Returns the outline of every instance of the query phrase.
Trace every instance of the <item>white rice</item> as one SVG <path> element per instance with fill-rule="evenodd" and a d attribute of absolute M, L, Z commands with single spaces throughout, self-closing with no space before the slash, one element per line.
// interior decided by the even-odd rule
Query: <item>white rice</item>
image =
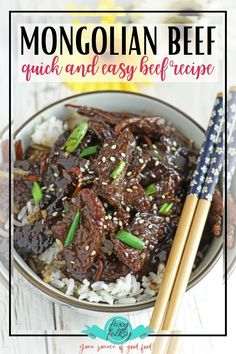
<path fill-rule="evenodd" d="M 26 205 L 22 207 L 17 216 L 17 220 L 15 219 L 13 220 L 13 224 L 16 226 L 20 227 L 24 225 L 29 223 L 28 218 L 28 216 L 33 214 L 39 211 L 39 206 L 36 206 L 33 199 L 29 201 L 28 201 Z"/>
<path fill-rule="evenodd" d="M 53 117 L 45 119 L 39 124 L 37 126 L 31 137 L 32 138 L 32 142 L 36 144 L 41 144 L 49 147 L 53 146 L 59 135 L 63 133 L 66 128 L 66 124 L 61 120 L 57 119 L 54 115 Z"/>
<path fill-rule="evenodd" d="M 56 288 L 60 289 L 68 295 L 76 297 L 81 301 L 87 301 L 93 303 L 106 303 L 110 305 L 119 304 L 133 304 L 155 298 L 157 294 L 162 281 L 165 268 L 164 264 L 160 263 L 156 274 L 152 272 L 147 276 L 143 276 L 142 280 L 140 283 L 134 275 L 130 273 L 124 277 L 121 277 L 114 282 L 107 283 L 103 281 L 99 281 L 91 283 L 86 279 L 84 279 L 82 284 L 76 281 L 72 278 L 68 278 L 54 264 L 53 262 L 61 248 L 60 243 L 56 242 L 40 255 L 39 259 L 46 264 L 46 269 L 43 273 L 43 279 Z"/>

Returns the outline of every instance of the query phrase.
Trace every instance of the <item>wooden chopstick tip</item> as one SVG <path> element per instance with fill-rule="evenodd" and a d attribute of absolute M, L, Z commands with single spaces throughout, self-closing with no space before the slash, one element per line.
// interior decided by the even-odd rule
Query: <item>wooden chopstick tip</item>
<path fill-rule="evenodd" d="M 216 96 L 219 97 L 223 97 L 223 92 L 218 92 Z"/>

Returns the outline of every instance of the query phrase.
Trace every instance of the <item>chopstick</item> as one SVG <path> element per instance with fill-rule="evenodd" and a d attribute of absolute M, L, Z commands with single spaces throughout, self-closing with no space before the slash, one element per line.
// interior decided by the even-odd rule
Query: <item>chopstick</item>
<path fill-rule="evenodd" d="M 162 329 L 170 331 L 174 326 L 178 311 L 185 293 L 199 245 L 210 207 L 214 192 L 222 166 L 224 157 L 223 148 L 224 132 L 222 131 L 218 139 L 213 156 L 212 156 L 210 165 L 200 196 L 187 240 L 173 288 L 166 313 Z"/>
<path fill-rule="evenodd" d="M 204 182 L 206 173 L 210 164 L 210 158 L 213 151 L 215 142 L 217 139 L 223 120 L 223 97 L 222 93 L 218 93 L 217 95 L 212 113 L 206 133 L 206 137 L 200 151 L 200 156 L 198 160 L 191 184 L 190 191 L 186 198 L 179 222 L 166 267 L 163 281 L 160 288 L 156 301 L 150 322 L 150 329 L 157 331 L 161 330 L 165 314 L 177 273 L 188 235 L 194 215 L 197 206 L 198 200 L 203 183 Z M 198 184 L 194 182 L 198 179 Z"/>

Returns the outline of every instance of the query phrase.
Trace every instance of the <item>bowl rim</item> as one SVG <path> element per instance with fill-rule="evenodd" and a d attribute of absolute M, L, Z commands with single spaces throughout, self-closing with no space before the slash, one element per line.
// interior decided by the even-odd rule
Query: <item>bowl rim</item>
<path fill-rule="evenodd" d="M 15 250 L 13 245 L 14 256 L 13 254 L 13 264 L 23 277 L 29 281 L 34 286 L 55 302 L 75 308 L 98 312 L 102 312 L 111 313 L 116 312 L 123 313 L 139 311 L 153 307 L 156 299 L 131 305 L 114 305 L 112 306 L 104 304 L 96 304 L 78 300 L 76 297 L 69 296 L 45 282 L 36 274 L 32 270 L 32 274 L 24 267 L 20 257 Z M 49 109 L 68 100 L 72 100 L 78 97 L 89 96 L 96 94 L 125 94 L 142 97 L 162 104 L 178 112 L 198 128 L 202 132 L 204 132 L 203 127 L 191 117 L 187 114 L 173 105 L 167 102 L 153 96 L 147 94 L 128 91 L 126 90 L 101 90 L 97 91 L 93 91 L 80 93 L 63 98 L 53 102 L 43 108 L 34 114 L 24 122 L 22 124 L 14 133 L 13 138 L 15 139 L 18 134 L 34 119 Z M 219 248 L 212 258 L 201 271 L 201 272 L 192 278 L 188 284 L 187 290 L 189 290 L 198 283 L 210 272 L 221 256 L 223 252 L 223 240 Z M 56 293 L 57 298 L 54 297 Z"/>

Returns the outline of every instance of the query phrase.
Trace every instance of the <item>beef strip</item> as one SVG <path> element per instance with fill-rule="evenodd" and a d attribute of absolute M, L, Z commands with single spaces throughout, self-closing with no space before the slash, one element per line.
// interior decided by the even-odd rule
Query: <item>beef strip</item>
<path fill-rule="evenodd" d="M 221 235 L 222 230 L 222 226 L 223 206 L 223 201 L 221 193 L 218 187 L 217 187 L 213 196 L 213 198 L 211 206 L 209 213 L 208 219 L 208 223 L 211 230 L 213 236 L 218 237 Z"/>
<path fill-rule="evenodd" d="M 71 205 L 69 213 L 65 216 L 60 218 L 59 217 L 55 224 L 53 224 L 51 228 L 52 234 L 52 236 L 56 239 L 58 239 L 64 244 L 65 241 L 69 230 L 74 218 L 77 208 L 75 205 Z"/>
<path fill-rule="evenodd" d="M 48 248 L 54 242 L 54 238 L 51 236 L 51 232 L 47 223 L 46 222 L 42 223 L 42 220 L 36 222 L 24 225 L 23 227 L 16 227 L 14 233 L 14 245 L 17 251 L 21 255 L 36 254 L 40 254 Z"/>
<path fill-rule="evenodd" d="M 98 193 L 111 205 L 115 207 L 121 206 L 126 207 L 132 207 L 139 211 L 144 211 L 150 209 L 150 204 L 148 199 L 144 192 L 143 188 L 136 182 L 136 179 L 127 178 L 127 172 L 133 165 L 135 150 L 136 146 L 136 142 L 132 134 L 127 130 L 123 130 L 117 139 L 101 148 L 96 164 L 99 179 L 98 188 Z M 125 166 L 121 174 L 118 179 L 114 180 L 110 177 L 117 165 L 122 159 L 125 163 Z M 139 170 L 140 169 L 140 165 L 135 164 Z"/>
<path fill-rule="evenodd" d="M 23 178 L 18 178 L 16 175 L 14 178 L 14 202 L 17 209 L 21 209 L 32 197 L 32 190 L 33 182 L 28 180 L 24 180 Z"/>
<path fill-rule="evenodd" d="M 125 177 L 130 163 L 132 159 L 132 155 L 135 149 L 136 145 L 135 139 L 132 134 L 128 130 L 124 130 L 118 137 L 118 138 L 108 145 L 105 144 L 100 150 L 98 158 L 95 166 L 97 170 L 99 179 L 98 188 L 98 193 L 110 204 L 114 206 L 120 205 L 122 198 L 122 192 L 124 188 L 125 184 Z M 117 165 L 121 160 L 125 162 L 125 166 L 121 174 L 118 179 L 114 180 L 111 177 L 112 172 L 113 172 Z"/>
<path fill-rule="evenodd" d="M 14 162 L 14 167 L 17 168 L 21 169 L 28 172 L 29 175 L 38 176 L 40 175 L 40 161 L 38 160 L 18 160 Z"/>
<path fill-rule="evenodd" d="M 63 254 L 66 264 L 66 273 L 74 277 L 80 272 L 84 273 L 86 271 L 91 267 L 98 254 L 101 243 L 104 237 L 104 228 L 105 212 L 102 203 L 94 193 L 94 192 L 88 189 L 83 189 L 77 196 L 78 209 L 80 212 L 80 219 L 79 226 L 73 238 L 72 243 L 64 248 Z"/>
<path fill-rule="evenodd" d="M 97 120 L 108 123 L 109 125 L 113 125 L 113 126 L 119 123 L 125 115 L 125 113 L 123 113 L 123 117 L 120 116 L 122 115 L 121 113 L 119 117 L 119 112 L 118 114 L 101 110 L 102 109 L 93 108 L 85 106 L 74 105 L 73 107 L 77 108 L 77 113 L 92 118 L 92 120 L 96 119 Z M 127 116 L 130 116 L 128 113 Z M 72 105 L 67 105 L 70 106 Z"/>
<path fill-rule="evenodd" d="M 125 277 L 129 272 L 130 274 L 130 269 L 121 261 L 116 257 L 114 253 L 113 253 L 109 256 L 104 256 L 102 260 L 103 262 L 103 271 L 101 275 L 99 280 L 104 281 L 110 282 L 114 282 L 121 277 Z"/>
<path fill-rule="evenodd" d="M 114 249 L 117 256 L 125 265 L 129 267 L 131 271 L 138 272 L 142 268 L 144 264 L 149 258 L 153 249 L 157 246 L 161 239 L 163 239 L 168 231 L 164 218 L 150 213 L 143 213 L 133 218 L 131 225 L 127 229 L 127 231 L 133 234 L 144 241 L 145 241 L 145 246 L 140 250 L 135 249 L 125 244 L 114 237 L 111 238 L 114 244 Z"/>
<path fill-rule="evenodd" d="M 52 183 L 53 189 L 52 188 L 50 192 L 45 193 L 43 198 L 40 204 L 41 209 L 46 209 L 48 215 L 52 215 L 56 212 L 62 211 L 64 208 L 64 201 L 67 197 L 71 197 L 76 188 L 78 183 L 78 179 L 76 175 L 74 173 L 70 174 L 63 171 L 63 176 L 57 179 L 57 180 L 53 185 Z"/>
<path fill-rule="evenodd" d="M 181 184 L 182 180 L 180 174 L 172 167 L 165 163 L 160 161 L 156 158 L 155 160 L 151 159 L 142 172 L 142 178 L 140 182 L 142 186 L 146 187 L 151 184 L 155 184 L 157 191 L 157 195 L 162 196 L 162 195 L 167 196 L 174 196 L 176 192 L 179 188 Z"/>
<path fill-rule="evenodd" d="M 90 126 L 93 131 L 101 142 L 109 141 L 114 139 L 116 137 L 116 133 L 115 132 L 108 124 L 103 121 L 98 120 L 94 120 L 90 122 Z"/>
<path fill-rule="evenodd" d="M 135 185 L 129 186 L 124 190 L 123 195 L 123 203 L 127 209 L 127 207 L 130 207 L 139 212 L 143 212 L 149 210 L 151 207 L 150 199 L 145 193 L 143 188 L 140 184 L 136 183 Z"/>
<path fill-rule="evenodd" d="M 51 186 L 51 191 L 45 193 L 41 202 L 41 208 L 46 209 L 50 216 L 54 211 L 59 211 L 63 209 L 63 199 L 72 196 L 76 188 L 82 185 L 82 178 L 88 176 L 86 183 L 94 179 L 95 176 L 90 174 L 92 167 L 90 168 L 91 162 L 78 156 L 70 154 L 62 149 L 68 134 L 64 134 L 57 140 L 56 147 L 53 147 L 46 162 L 45 172 L 43 175 L 43 184 L 48 187 Z"/>
<path fill-rule="evenodd" d="M 25 177 L 17 173 L 15 173 L 14 178 L 14 201 L 16 208 L 20 209 L 21 208 L 32 198 L 32 191 L 33 181 L 27 179 L 27 176 Z M 28 172 L 29 175 L 34 176 L 39 176 L 40 174 L 40 162 L 35 160 L 18 160 L 14 162 L 14 167 L 17 168 L 21 169 L 27 172 Z"/>

